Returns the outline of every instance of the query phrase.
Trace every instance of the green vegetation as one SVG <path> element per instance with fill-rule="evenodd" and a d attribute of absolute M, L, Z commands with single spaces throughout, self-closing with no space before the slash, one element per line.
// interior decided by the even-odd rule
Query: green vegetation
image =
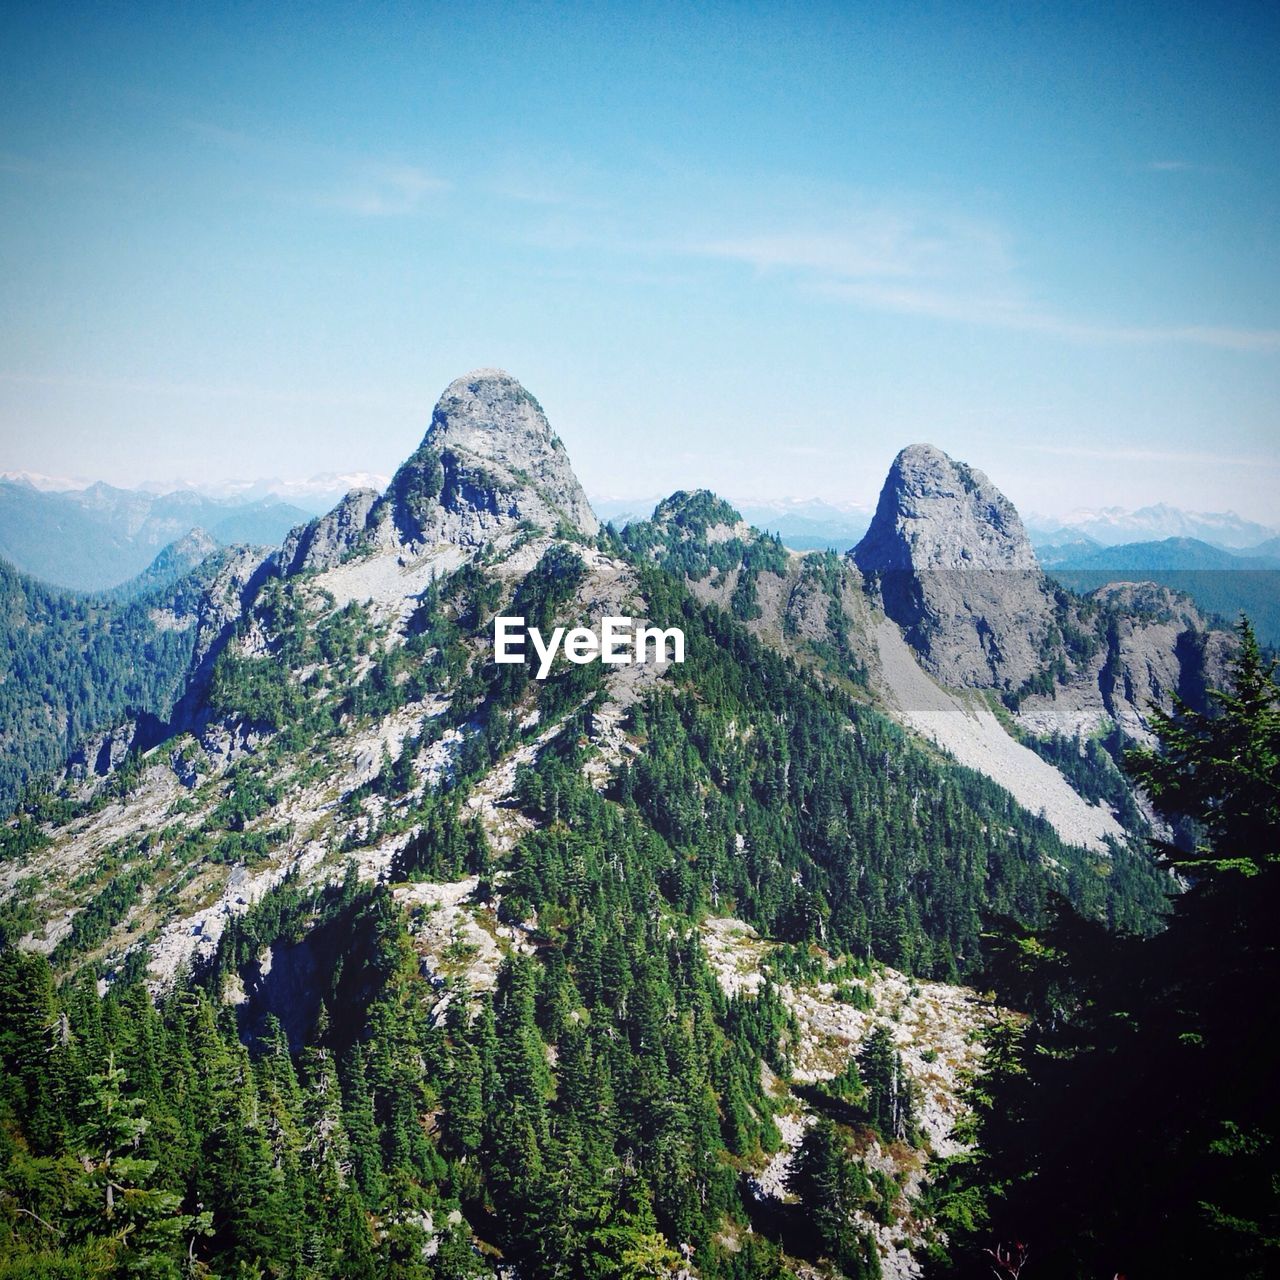
<path fill-rule="evenodd" d="M 933 1197 L 951 1236 L 950 1258 L 939 1259 L 939 1275 L 988 1275 L 981 1251 L 1024 1241 L 1039 1276 L 1274 1275 L 1280 1262 L 1280 1125 L 1274 1083 L 1278 1064 L 1270 1010 L 1280 978 L 1275 924 L 1280 886 L 1280 688 L 1245 624 L 1231 692 L 1212 695 L 1208 714 L 1181 704 L 1173 715 L 1156 717 L 1163 750 L 1131 752 L 1127 765 L 1166 818 L 1192 821 L 1204 835 L 1196 847 L 1159 846 L 1165 859 L 1190 881 L 1165 931 L 1147 940 L 1109 934 L 1061 903 L 1041 930 L 1004 922 L 992 938 L 990 976 L 1008 1003 L 1030 1014 L 1030 1020 L 999 1022 L 989 1035 L 984 1070 L 974 1089 L 976 1150 L 954 1160 Z"/>
<path fill-rule="evenodd" d="M 814 1229 L 824 1251 L 850 1280 L 870 1280 L 881 1275 L 878 1256 L 869 1238 L 855 1226 L 852 1216 L 856 1210 L 876 1207 L 879 1201 L 864 1167 L 853 1156 L 841 1131 L 831 1119 L 824 1115 L 807 1131 L 794 1160 L 788 1179 L 788 1189 L 802 1200 L 812 1217 Z"/>
<path fill-rule="evenodd" d="M 418 534 L 428 518 L 446 483 L 445 473 L 439 454 L 424 442 L 398 469 L 388 490 L 388 498 L 394 502 L 397 511 L 407 514 L 416 527 L 411 531 Z"/>
<path fill-rule="evenodd" d="M 163 716 L 168 712 L 193 649 L 194 630 L 166 630 L 154 624 L 149 611 L 164 601 L 155 595 L 127 602 L 112 602 L 48 587 L 0 562 L 0 816 L 9 815 L 26 785 L 37 775 L 64 762 L 72 748 L 89 732 L 141 715 Z M 13 856 L 10 847 L 3 848 L 0 856 Z M 169 594 L 188 590 L 182 583 Z"/>
<path fill-rule="evenodd" d="M 1158 989 L 1154 959 L 1132 970 L 1147 986 L 1121 993 L 1117 957 L 1158 956 L 1193 994 L 1192 960 L 1209 964 L 1207 933 L 1176 958 L 1158 936 L 1172 878 L 1131 849 L 1100 856 L 1071 848 L 985 777 L 940 761 L 849 694 L 858 666 L 837 638 L 817 654 L 841 680 L 824 682 L 748 633 L 757 574 L 790 570 L 773 539 L 698 545 L 680 532 L 727 521 L 710 495 L 697 495 L 612 548 L 639 561 L 636 610 L 685 632 L 687 661 L 629 703 L 617 739 L 600 740 L 603 667 L 557 662 L 547 682 L 491 660 L 486 638 L 494 612 L 517 612 L 544 629 L 577 613 L 587 573 L 574 549 L 554 545 L 514 588 L 486 558 L 431 585 L 400 633 L 356 604 L 339 608 L 307 578 L 269 579 L 211 672 L 210 709 L 258 730 L 253 752 L 191 793 L 206 818 L 189 828 L 179 808 L 144 846 L 120 842 L 73 887 L 81 908 L 49 962 L 11 948 L 35 921 L 20 894 L 0 915 L 0 1276 L 468 1277 L 508 1266 L 525 1279 L 673 1276 L 685 1265 L 706 1280 L 786 1280 L 784 1252 L 862 1278 L 880 1271 L 868 1224 L 903 1225 L 911 1211 L 896 1180 L 864 1159 L 871 1144 L 921 1162 L 920 1103 L 890 1031 L 880 1026 L 819 1085 L 790 1085 L 800 1031 L 781 984 L 829 982 L 838 1001 L 869 1011 L 868 978 L 882 962 L 933 978 L 988 977 L 1032 1022 L 998 1024 L 976 1095 L 979 1152 L 950 1164 L 933 1200 L 959 1269 L 1035 1211 L 1025 1176 L 1051 1134 L 1041 1110 L 1105 1090 L 1110 1054 L 1130 1053 L 1133 1020 Z M 228 924 L 213 959 L 154 1003 L 141 983 L 142 951 L 86 966 L 138 903 L 208 863 L 262 860 L 291 835 L 276 807 L 301 781 L 323 779 L 348 735 L 427 698 L 434 712 L 333 804 L 332 849 L 364 849 L 401 836 L 384 884 L 281 885 Z M 1262 1100 L 1244 1093 L 1239 1111 L 1216 1108 L 1198 1157 L 1245 1160 L 1214 1204 L 1217 1220 L 1267 1221 L 1246 1186 L 1271 1175 Z M 759 992 L 726 997 L 701 946 L 706 916 L 738 916 L 768 940 Z M 433 908 L 411 885 L 476 879 L 462 908 L 501 953 L 496 979 L 461 931 L 426 950 Z M 765 1212 L 749 1180 L 781 1146 L 780 1114 L 800 1097 L 813 1113 L 788 1179 L 797 1203 Z M 478 781 L 522 747 L 528 761 L 514 772 L 514 847 L 491 846 L 469 800 Z M 1116 781 L 1107 744 L 1043 743 L 1105 799 Z M 67 797 L 43 796 L 4 833 L 8 857 L 39 850 L 39 817 L 81 813 Z M 743 568 L 728 611 L 701 607 L 676 575 L 692 566 L 704 575 Z M 1167 1000 L 1161 1053 L 1192 1035 L 1227 1046 L 1219 1011 L 1184 1026 Z M 1176 809 L 1203 763 L 1187 745 L 1187 766 L 1172 782 L 1144 757 L 1150 793 Z M 1186 874 L 1268 885 L 1269 862 L 1232 855 Z M 839 561 L 815 556 L 802 567 L 839 611 Z M 1203 796 L 1184 806 L 1223 850 L 1239 841 L 1213 824 L 1223 809 Z M 1274 771 L 1275 752 L 1247 734 L 1232 750 Z M 1094 1228 L 1067 1186 L 1062 1231 Z M 1154 1071 L 1155 1045 L 1125 1060 L 1135 1082 Z M 1219 1099 L 1187 1041 L 1185 1072 Z M 1186 732 L 1220 733 L 1231 709 L 1215 721 L 1178 721 Z M 417 758 L 431 749 L 436 782 L 424 788 Z M 1249 959 L 1267 970 L 1260 923 Z M 1216 925 L 1247 904 L 1218 901 Z M 1081 1177 L 1083 1144 L 1063 1164 Z M 100 1193 L 114 1184 L 132 1216 Z M 1121 1099 L 1100 1109 L 1116 1125 Z"/>
<path fill-rule="evenodd" d="M 678 493 L 660 503 L 652 521 L 629 524 L 619 536 L 621 546 L 632 555 L 657 564 L 673 575 L 699 580 L 712 573 L 738 572 L 729 607 L 736 618 L 746 621 L 761 616 L 756 601 L 756 585 L 760 572 L 786 573 L 789 556 L 780 539 L 753 531 L 714 541 L 707 539 L 708 530 L 721 525 L 731 528 L 742 523 L 742 517 L 728 504 L 705 489 L 689 493 Z"/>

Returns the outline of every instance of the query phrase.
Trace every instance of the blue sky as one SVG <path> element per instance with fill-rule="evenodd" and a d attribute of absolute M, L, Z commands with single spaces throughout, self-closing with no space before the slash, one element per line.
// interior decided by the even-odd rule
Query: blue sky
<path fill-rule="evenodd" d="M 481 364 L 507 367 L 541 399 L 591 493 L 634 497 L 703 484 L 739 497 L 794 495 L 870 503 L 897 448 L 925 439 L 982 468 L 1027 511 L 1160 501 L 1280 522 L 1280 11 L 1275 6 L 951 5 L 661 5 L 5 6 L 0 38 L 0 467 L 128 481 L 390 469 L 418 443 L 441 388 Z"/>

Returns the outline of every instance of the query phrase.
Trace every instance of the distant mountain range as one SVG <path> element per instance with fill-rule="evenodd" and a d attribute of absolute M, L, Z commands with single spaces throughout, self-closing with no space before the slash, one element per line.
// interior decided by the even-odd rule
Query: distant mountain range
<path fill-rule="evenodd" d="M 1163 503 L 1134 510 L 1120 508 L 1082 509 L 1061 517 L 1033 516 L 1027 520 L 1027 532 L 1044 566 L 1078 558 L 1105 547 L 1192 539 L 1226 551 L 1247 551 L 1257 555 L 1280 554 L 1278 530 L 1230 513 L 1188 512 Z M 795 550 L 831 549 L 845 551 L 860 540 L 871 522 L 872 509 L 856 504 L 797 498 L 741 500 L 732 496 L 728 499 L 753 527 L 780 535 L 785 545 Z M 628 523 L 648 520 L 660 498 L 657 494 L 651 498 L 592 498 L 593 506 L 602 519 L 620 529 Z M 1160 568 L 1177 568 L 1183 565 L 1161 563 Z M 1121 568 L 1136 567 L 1128 561 Z"/>
<path fill-rule="evenodd" d="M 1217 513 L 1190 512 L 1162 503 L 1133 510 L 1114 507 L 1078 510 L 1062 517 L 1028 516 L 1028 532 L 1034 545 L 1063 543 L 1082 536 L 1105 546 L 1174 538 L 1197 539 L 1225 549 L 1245 550 L 1277 536 L 1277 529 L 1240 517 L 1233 512 Z"/>
<path fill-rule="evenodd" d="M 355 472 L 325 472 L 306 478 L 287 478 L 273 477 L 244 480 L 229 479 L 208 483 L 181 482 L 177 483 L 145 482 L 137 486 L 145 492 L 162 493 L 190 490 L 211 498 L 243 503 L 272 500 L 293 504 L 313 515 L 325 514 L 349 492 L 356 489 L 385 489 L 390 476 L 377 472 L 359 471 Z"/>
<path fill-rule="evenodd" d="M 74 589 L 128 591 L 135 579 L 150 587 L 172 570 L 151 565 L 164 548 L 195 533 L 176 558 L 186 565 L 201 545 L 279 545 L 291 529 L 330 509 L 352 489 L 384 489 L 388 478 L 371 473 L 326 473 L 303 480 L 276 478 L 183 485 L 161 493 L 162 484 L 144 481 L 137 490 L 23 472 L 0 474 L 0 555 L 39 580 Z M 1081 509 L 1063 517 L 1031 517 L 1026 527 L 1040 565 L 1078 586 L 1153 574 L 1280 569 L 1280 535 L 1273 529 L 1230 513 L 1188 512 L 1163 503 L 1134 510 L 1119 508 Z M 792 550 L 848 550 L 866 534 L 872 512 L 859 504 L 785 497 L 735 503 L 749 525 L 777 535 Z M 1280 638 L 1280 630 L 1268 625 L 1269 607 L 1241 578 L 1228 585 L 1181 585 L 1205 607 L 1232 617 L 1241 606 L 1250 609 L 1264 633 Z M 592 505 L 600 518 L 618 528 L 650 519 L 659 497 L 647 498 L 595 498 Z"/>
<path fill-rule="evenodd" d="M 4 480 L 0 482 L 0 555 L 28 574 L 47 583 L 79 590 L 100 591 L 115 588 L 148 570 L 161 550 L 198 530 L 215 544 L 279 545 L 290 529 L 311 519 L 311 512 L 273 497 L 244 500 L 212 498 L 189 489 L 160 495 L 96 483 L 80 491 L 50 492 L 23 480 Z"/>
<path fill-rule="evenodd" d="M 1196 538 L 1172 537 L 1157 541 L 1134 542 L 1104 547 L 1086 538 L 1037 548 L 1037 556 L 1044 569 L 1057 569 L 1121 571 L 1168 570 L 1280 570 L 1280 539 L 1273 539 L 1244 553 L 1235 553 Z"/>
<path fill-rule="evenodd" d="M 132 491 L 154 496 L 190 493 L 206 498 L 242 504 L 271 500 L 295 505 L 312 515 L 323 515 L 351 490 L 363 488 L 384 489 L 390 477 L 379 472 L 360 471 L 356 472 L 324 472 L 305 478 L 268 477 L 247 480 L 230 478 L 214 481 L 196 481 L 180 478 L 165 480 L 141 480 L 132 486 Z M 26 470 L 0 471 L 0 482 L 12 482 L 47 493 L 65 494 L 82 491 L 92 486 L 91 479 L 51 475 Z"/>

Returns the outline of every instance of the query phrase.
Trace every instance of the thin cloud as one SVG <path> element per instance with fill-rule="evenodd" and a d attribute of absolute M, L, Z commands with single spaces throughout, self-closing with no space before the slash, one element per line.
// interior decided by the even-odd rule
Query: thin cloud
<path fill-rule="evenodd" d="M 406 216 L 419 211 L 427 200 L 450 190 L 452 184 L 415 165 L 364 165 L 353 177 L 350 187 L 335 194 L 321 202 L 361 217 L 381 218 Z"/>
<path fill-rule="evenodd" d="M 703 257 L 742 263 L 759 273 L 789 276 L 796 284 L 818 294 L 873 310 L 1053 336 L 1074 341 L 1125 344 L 1179 343 L 1245 352 L 1280 351 L 1280 329 L 1198 325 L 1130 325 L 1076 319 L 1032 303 L 1017 279 L 1012 252 L 999 229 L 957 219 L 922 219 L 885 213 L 856 219 L 851 226 L 838 232 L 802 230 L 710 239 L 687 246 L 687 251 Z"/>
<path fill-rule="evenodd" d="M 891 235 L 872 234 L 865 237 L 814 234 L 772 234 L 713 241 L 695 247 L 695 251 L 713 257 L 745 262 L 762 272 L 788 269 L 831 274 L 839 278 L 864 277 L 909 277 L 918 274 L 919 266 L 914 246 Z"/>
<path fill-rule="evenodd" d="M 370 408 L 420 411 L 421 400 L 406 401 L 374 393 L 358 393 L 284 390 L 261 386 L 228 384 L 224 385 L 179 382 L 142 378 L 105 378 L 86 376 L 26 373 L 0 370 L 0 385 L 38 386 L 119 394 L 173 397 L 195 400 L 249 400 L 267 403 L 315 405 L 341 404 Z"/>
<path fill-rule="evenodd" d="M 569 203 L 569 199 L 559 190 L 549 183 L 539 183 L 535 181 L 509 180 L 503 179 L 491 185 L 493 194 L 503 199 L 522 204 L 546 207 L 560 207 Z"/>
<path fill-rule="evenodd" d="M 259 162 L 269 162 L 278 172 L 280 181 L 291 184 L 290 196 L 296 199 L 300 190 L 304 202 L 319 208 L 340 211 L 360 217 L 378 218 L 401 217 L 420 211 L 432 198 L 450 191 L 453 184 L 418 165 L 378 160 L 345 152 L 329 146 L 278 137 L 260 136 L 206 121 L 178 118 L 177 126 L 222 150 Z"/>
<path fill-rule="evenodd" d="M 838 227 L 796 229 L 702 241 L 691 246 L 692 251 L 706 256 L 743 262 L 762 272 L 791 270 L 842 282 L 872 279 L 926 279 L 941 280 L 973 277 L 980 273 L 1002 277 L 1012 269 L 1011 256 L 1002 234 L 995 228 L 974 222 L 947 218 L 927 218 L 890 209 L 850 213 L 840 219 Z"/>
<path fill-rule="evenodd" d="M 874 309 L 1031 333 L 1040 333 L 1075 341 L 1135 345 L 1168 343 L 1204 346 L 1227 350 L 1262 353 L 1280 351 L 1280 329 L 1251 329 L 1227 326 L 1182 325 L 1160 326 L 1121 325 L 1081 321 L 1033 308 L 1015 296 L 969 295 L 919 288 L 909 288 L 829 281 L 816 285 L 822 293 Z"/>
<path fill-rule="evenodd" d="M 1062 457 L 1071 457 L 1111 462 L 1127 462 L 1189 464 L 1199 467 L 1218 465 L 1268 469 L 1280 469 L 1280 458 L 1260 456 L 1234 456 L 1202 451 L 1175 451 L 1132 448 L 1103 448 L 1080 446 L 1062 446 L 1022 443 L 1017 447 L 1033 452 Z"/>

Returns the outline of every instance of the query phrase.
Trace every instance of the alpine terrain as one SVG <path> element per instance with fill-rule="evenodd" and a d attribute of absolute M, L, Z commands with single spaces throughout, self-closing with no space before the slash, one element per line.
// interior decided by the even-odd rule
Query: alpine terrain
<path fill-rule="evenodd" d="M 1222 630 L 1171 587 L 1134 581 L 1078 594 L 1045 576 L 1017 512 L 983 473 L 924 444 L 895 459 L 866 534 L 848 553 L 791 551 L 708 491 L 678 492 L 623 529 L 600 524 L 537 400 L 506 372 L 478 369 L 444 390 L 423 439 L 382 492 L 357 489 L 268 552 L 199 538 L 168 553 L 122 598 L 75 598 L 4 567 L 0 706 L 6 812 L 0 838 L 0 1276 L 457 1277 L 869 1277 L 873 1276 L 1169 1274 L 1160 1248 L 1229 1259 L 1241 1276 L 1276 1243 L 1256 1194 L 1276 1159 L 1263 1095 L 1215 1065 L 1262 1049 L 1235 1045 L 1213 975 L 1234 954 L 1204 921 L 1263 910 L 1273 876 L 1253 867 L 1257 900 L 1240 907 L 1205 848 L 1262 859 L 1273 813 L 1239 794 L 1273 795 L 1274 688 L 1249 631 Z M 494 619 L 502 615 L 543 631 L 631 618 L 684 633 L 684 660 L 626 664 L 494 662 Z M 1117 1184 L 1080 1173 L 1111 1138 L 1201 1186 L 1185 1207 L 1171 1175 L 1163 1210 L 1144 1203 L 1125 1219 Z M 1239 793 L 1228 763 L 1206 776 L 1195 745 L 1234 725 L 1252 748 L 1205 758 L 1255 761 L 1260 774 Z M 1174 1063 L 1191 1094 L 1160 1085 L 1159 1124 L 1115 1082 L 1153 1079 Z M 1275 949 L 1259 926 L 1232 992 L 1255 995 Z"/>

